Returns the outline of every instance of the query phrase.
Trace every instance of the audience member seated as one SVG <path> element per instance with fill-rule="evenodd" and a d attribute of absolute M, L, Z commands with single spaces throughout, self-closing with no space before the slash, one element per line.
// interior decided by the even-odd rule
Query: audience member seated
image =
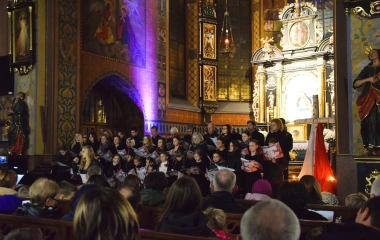
<path fill-rule="evenodd" d="M 315 177 L 311 175 L 305 175 L 298 181 L 304 184 L 307 190 L 308 194 L 307 204 L 325 204 L 322 200 L 321 190 L 320 185 Z"/>
<path fill-rule="evenodd" d="M 328 224 L 318 229 L 312 231 L 309 235 L 314 237 L 310 237 L 309 239 L 320 240 L 346 240 L 369 239 L 380 239 L 380 197 L 373 197 L 363 204 L 359 211 L 358 211 L 355 223 L 339 224 Z"/>
<path fill-rule="evenodd" d="M 57 195 L 56 194 L 55 199 L 64 200 L 70 200 L 72 199 L 74 195 L 77 190 L 77 187 L 70 183 L 66 181 L 62 181 L 58 183 L 59 187 L 59 189 Z"/>
<path fill-rule="evenodd" d="M 250 239 L 259 240 L 298 240 L 301 233 L 299 221 L 290 208 L 278 200 L 274 199 L 262 202 L 256 204 L 246 211 L 242 218 L 240 228 L 240 234 L 239 239 L 242 240 L 252 240 Z"/>
<path fill-rule="evenodd" d="M 371 187 L 370 194 L 370 198 L 375 197 L 380 197 L 380 177 L 377 177 L 373 182 Z"/>
<path fill-rule="evenodd" d="M 33 228 L 27 227 L 29 228 L 20 228 L 12 230 L 11 232 L 7 234 L 5 238 L 2 240 L 44 240 L 43 235 L 41 230 L 37 228 Z"/>
<path fill-rule="evenodd" d="M 272 189 L 271 184 L 267 181 L 263 179 L 259 179 L 253 184 L 252 189 L 252 193 L 247 193 L 245 197 L 245 200 L 254 200 L 261 201 L 270 200 L 272 195 Z"/>
<path fill-rule="evenodd" d="M 235 185 L 236 181 L 236 177 L 234 173 L 226 169 L 222 169 L 217 171 L 216 170 L 213 181 L 210 185 L 212 192 L 211 196 L 203 202 L 203 210 L 207 209 L 208 207 L 212 207 L 223 210 L 224 212 L 231 213 L 243 213 L 247 210 L 242 205 L 237 204 L 233 198 L 233 194 L 236 192 L 238 187 Z"/>
<path fill-rule="evenodd" d="M 315 212 L 309 210 L 305 208 L 307 204 L 308 193 L 304 184 L 299 182 L 284 182 L 280 187 L 278 195 L 278 199 L 290 207 L 299 219 L 308 220 L 328 220 L 321 215 Z"/>
<path fill-rule="evenodd" d="M 98 166 L 91 166 L 87 169 L 86 178 L 87 179 L 88 179 L 93 175 L 102 175 L 102 169 Z"/>
<path fill-rule="evenodd" d="M 164 207 L 166 199 L 166 195 L 164 192 L 165 188 L 167 187 L 168 181 L 164 173 L 162 172 L 152 172 L 145 177 L 144 181 L 145 189 L 141 190 L 141 197 L 143 206 L 145 206 Z"/>
<path fill-rule="evenodd" d="M 62 219 L 63 220 L 69 221 L 73 221 L 76 208 L 81 197 L 85 192 L 91 189 L 96 188 L 100 188 L 96 185 L 92 184 L 87 184 L 89 185 L 83 185 L 75 194 L 71 201 L 71 211 L 63 216 Z"/>
<path fill-rule="evenodd" d="M 17 196 L 17 191 L 15 191 L 16 184 L 17 178 L 17 173 L 12 170 L 4 170 L 0 171 L 0 213 L 11 213 L 15 211 L 18 207 L 22 205 L 22 204 L 21 200 Z"/>
<path fill-rule="evenodd" d="M 25 185 L 21 186 L 18 190 L 18 197 L 21 198 L 29 198 L 29 192 L 30 186 L 28 185 Z"/>
<path fill-rule="evenodd" d="M 44 178 L 39 178 L 32 184 L 29 191 L 30 199 L 30 203 L 27 203 L 17 208 L 13 214 L 18 215 L 38 217 L 47 218 L 59 218 L 62 216 L 61 209 L 55 207 L 57 200 L 54 199 L 57 194 L 59 190 L 59 187 L 57 183 L 51 180 Z"/>
<path fill-rule="evenodd" d="M 120 184 L 117 189 L 122 196 L 126 198 L 131 205 L 135 211 L 136 214 L 140 214 L 142 211 L 142 203 L 141 196 L 140 192 L 133 188 L 125 184 Z"/>
<path fill-rule="evenodd" d="M 360 193 L 355 193 L 348 195 L 345 199 L 345 206 L 350 207 L 360 208 L 368 199 L 364 194 L 359 192 Z"/>
<path fill-rule="evenodd" d="M 230 237 L 226 232 L 226 216 L 223 210 L 212 208 L 210 207 L 205 210 L 204 213 L 207 216 L 209 220 L 207 226 L 215 233 L 218 238 L 225 239 L 233 239 L 231 235 Z"/>
<path fill-rule="evenodd" d="M 201 201 L 202 197 L 198 186 L 193 178 L 185 176 L 175 181 L 169 190 L 163 213 L 158 218 L 157 231 L 181 234 L 197 236 L 216 236 L 212 230 L 207 226 L 209 219 L 201 210 Z"/>
<path fill-rule="evenodd" d="M 131 174 L 129 174 L 124 180 L 124 181 L 123 185 L 128 186 L 139 191 L 141 190 L 141 181 L 139 177 L 135 175 Z"/>
<path fill-rule="evenodd" d="M 92 184 L 96 185 L 100 187 L 110 187 L 110 186 L 108 182 L 103 175 L 92 175 L 88 180 L 86 184 Z"/>
<path fill-rule="evenodd" d="M 336 195 L 333 194 L 329 192 L 323 192 L 321 193 L 322 197 L 322 201 L 326 204 L 328 205 L 339 206 L 339 200 Z"/>
<path fill-rule="evenodd" d="M 97 239 L 102 240 L 121 239 L 136 240 L 140 239 L 139 232 L 140 230 L 136 215 L 129 202 L 115 190 L 110 188 L 98 188 L 89 190 L 83 194 L 77 206 L 74 218 L 74 235 L 76 240 L 84 240 Z"/>

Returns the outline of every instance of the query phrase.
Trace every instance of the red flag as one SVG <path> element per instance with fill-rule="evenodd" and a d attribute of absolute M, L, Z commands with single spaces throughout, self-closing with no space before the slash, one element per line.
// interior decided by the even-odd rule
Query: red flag
<path fill-rule="evenodd" d="M 337 190 L 337 182 L 330 165 L 326 151 L 323 135 L 323 131 L 324 127 L 320 122 L 317 127 L 316 135 L 315 152 L 314 175 L 314 176 L 318 181 L 320 185 L 323 192 L 328 192 L 336 194 Z"/>

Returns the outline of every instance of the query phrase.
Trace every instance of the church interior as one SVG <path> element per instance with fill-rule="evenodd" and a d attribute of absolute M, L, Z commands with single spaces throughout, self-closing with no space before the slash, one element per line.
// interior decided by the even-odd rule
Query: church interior
<path fill-rule="evenodd" d="M 71 146 L 75 135 L 79 133 L 84 137 L 94 131 L 99 137 L 107 130 L 114 136 L 123 131 L 128 137 L 132 129 L 136 129 L 140 137 L 151 134 L 151 127 L 156 126 L 160 136 L 169 138 L 173 127 L 178 128 L 178 135 L 185 136 L 190 124 L 201 134 L 207 133 L 208 122 L 214 123 L 220 134 L 225 124 L 230 124 L 235 132 L 241 134 L 247 129 L 247 121 L 254 120 L 260 133 L 268 134 L 272 119 L 284 118 L 287 131 L 293 135 L 293 147 L 290 152 L 289 179 L 296 178 L 302 170 L 309 151 L 315 151 L 310 143 L 314 125 L 321 123 L 324 127 L 325 152 L 334 176 L 329 179 L 337 185 L 336 194 L 341 201 L 350 193 L 359 192 L 368 193 L 368 189 L 380 169 L 380 157 L 366 149 L 361 134 L 362 117 L 357 102 L 360 92 L 352 87 L 354 79 L 369 62 L 368 55 L 373 49 L 380 48 L 380 6 L 369 1 L 329 0 L 67 0 L 10 1 L 1 0 L 0 5 L 0 55 L 1 59 L 0 118 L 0 154 L 24 171 L 28 172 L 57 156 L 60 146 Z M 23 91 L 28 108 L 30 132 L 28 136 L 29 144 L 24 154 L 16 156 L 8 156 L 7 126 L 15 95 Z"/>

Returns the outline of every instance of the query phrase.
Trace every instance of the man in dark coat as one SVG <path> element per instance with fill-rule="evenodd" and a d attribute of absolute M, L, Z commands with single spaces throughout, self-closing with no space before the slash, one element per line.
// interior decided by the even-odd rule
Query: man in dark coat
<path fill-rule="evenodd" d="M 210 186 L 213 192 L 209 198 L 203 202 L 203 206 L 202 207 L 205 211 L 208 207 L 212 207 L 223 210 L 224 212 L 231 213 L 236 213 L 241 214 L 245 212 L 246 208 L 236 203 L 233 198 L 233 194 L 237 191 L 238 187 L 236 184 L 236 178 L 235 174 L 231 171 L 226 169 L 222 169 L 217 171 L 216 170 L 213 181 Z"/>
<path fill-rule="evenodd" d="M 248 131 L 251 133 L 251 139 L 255 139 L 259 142 L 259 146 L 264 146 L 264 135 L 257 130 L 256 126 L 256 122 L 252 120 L 248 120 L 247 123 L 247 127 Z"/>

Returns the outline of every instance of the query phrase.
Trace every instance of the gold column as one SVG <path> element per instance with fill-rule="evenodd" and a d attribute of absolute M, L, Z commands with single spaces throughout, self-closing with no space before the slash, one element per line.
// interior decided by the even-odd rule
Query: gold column
<path fill-rule="evenodd" d="M 266 78 L 263 72 L 259 76 L 259 117 L 258 122 L 260 123 L 264 123 L 265 121 L 265 111 L 266 113 L 265 106 L 265 80 Z"/>
<path fill-rule="evenodd" d="M 282 96 L 282 72 L 277 72 L 279 73 L 276 73 L 276 106 L 276 114 L 275 114 L 277 118 L 284 117 L 286 116 L 281 116 Z"/>
<path fill-rule="evenodd" d="M 326 68 L 325 66 L 321 66 L 317 68 L 318 70 L 320 82 L 320 90 L 319 97 L 320 95 L 319 108 L 319 116 L 320 118 L 324 118 L 325 116 L 325 111 L 326 95 L 326 91 L 325 87 L 326 83 Z"/>

